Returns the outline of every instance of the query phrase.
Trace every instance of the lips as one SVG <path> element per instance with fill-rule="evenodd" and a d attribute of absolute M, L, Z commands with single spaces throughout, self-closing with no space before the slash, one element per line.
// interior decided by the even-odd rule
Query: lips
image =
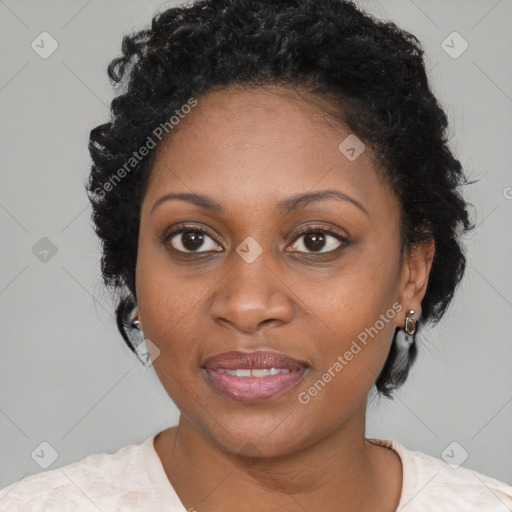
<path fill-rule="evenodd" d="M 243 352 L 239 351 L 232 351 L 223 353 L 210 357 L 203 363 L 202 367 L 212 370 L 220 370 L 225 369 L 229 370 L 242 369 L 270 369 L 275 368 L 293 370 L 299 370 L 310 365 L 306 363 L 277 352 L 268 351 Z"/>
<path fill-rule="evenodd" d="M 206 378 L 216 391 L 238 402 L 252 403 L 267 401 L 295 387 L 303 378 L 310 366 L 309 364 L 277 352 L 267 350 L 252 352 L 231 351 L 219 354 L 206 359 L 202 366 Z"/>

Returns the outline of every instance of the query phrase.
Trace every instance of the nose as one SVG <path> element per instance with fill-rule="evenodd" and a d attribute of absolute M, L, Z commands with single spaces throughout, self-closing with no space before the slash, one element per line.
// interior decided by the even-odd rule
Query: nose
<path fill-rule="evenodd" d="M 253 334 L 270 326 L 280 326 L 290 322 L 294 314 L 294 308 L 289 289 L 282 276 L 278 276 L 278 271 L 273 269 L 268 262 L 268 258 L 262 254 L 250 264 L 238 255 L 234 253 L 231 271 L 218 284 L 213 296 L 211 311 L 211 316 L 215 322 L 247 334 Z"/>

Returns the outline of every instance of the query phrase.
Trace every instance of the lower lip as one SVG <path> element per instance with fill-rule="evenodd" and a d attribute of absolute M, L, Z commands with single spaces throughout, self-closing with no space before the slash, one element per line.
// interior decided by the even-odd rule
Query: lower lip
<path fill-rule="evenodd" d="M 244 402 L 258 402 L 268 400 L 281 393 L 295 386 L 303 377 L 307 370 L 306 366 L 300 369 L 271 376 L 259 377 L 238 377 L 206 368 L 205 369 L 208 379 L 218 391 L 237 401 Z"/>

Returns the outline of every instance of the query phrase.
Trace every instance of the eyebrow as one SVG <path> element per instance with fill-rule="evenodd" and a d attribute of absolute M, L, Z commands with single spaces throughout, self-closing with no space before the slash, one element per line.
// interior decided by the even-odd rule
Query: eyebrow
<path fill-rule="evenodd" d="M 323 190 L 319 191 L 295 195 L 283 200 L 279 201 L 277 205 L 277 210 L 284 215 L 318 201 L 335 198 L 352 203 L 367 215 L 369 215 L 365 207 L 359 202 L 350 196 L 337 190 Z M 220 214 L 225 212 L 224 207 L 218 202 L 204 195 L 192 193 L 170 193 L 163 196 L 157 200 L 151 209 L 150 214 L 161 204 L 170 200 L 181 200 L 189 202 L 201 208 L 211 212 Z"/>

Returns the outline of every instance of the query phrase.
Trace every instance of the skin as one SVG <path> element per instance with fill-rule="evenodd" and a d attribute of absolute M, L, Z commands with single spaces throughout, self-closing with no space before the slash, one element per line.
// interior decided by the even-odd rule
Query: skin
<path fill-rule="evenodd" d="M 279 86 L 244 90 L 231 86 L 200 97 L 198 103 L 173 131 L 159 150 L 142 205 L 136 279 L 139 316 L 145 334 L 161 351 L 152 364 L 162 384 L 181 413 L 178 426 L 161 432 L 153 442 L 165 471 L 184 506 L 202 512 L 226 510 L 234 506 L 239 511 L 396 511 L 402 487 L 402 464 L 395 451 L 368 443 L 364 437 L 367 396 L 386 360 L 395 328 L 403 326 L 408 308 L 420 314 L 434 252 L 433 241 L 407 253 L 400 267 L 399 238 L 400 206 L 394 194 L 379 176 L 369 145 L 355 161 L 348 160 L 337 147 L 351 132 L 346 127 L 327 120 L 319 105 Z M 265 402 L 246 404 L 227 398 L 209 384 L 200 365 L 207 357 L 228 350 L 266 348 L 308 362 L 310 368 L 299 385 Z M 351 345 L 358 335 L 377 321 L 396 302 L 403 307 L 306 406 L 297 399 L 300 392 L 308 390 Z M 312 203 L 282 216 L 276 209 L 277 202 L 293 195 L 327 189 L 338 190 L 357 200 L 367 213 L 348 201 L 332 198 Z M 212 213 L 184 200 L 167 200 L 150 212 L 157 200 L 167 193 L 201 193 L 224 205 L 225 213 Z M 183 233 L 163 242 L 163 234 L 185 222 L 206 230 L 203 246 L 187 253 Z M 333 230 L 350 241 L 346 247 L 324 230 L 325 244 L 316 249 L 324 258 L 316 262 L 306 236 L 296 235 L 304 227 Z M 250 264 L 235 251 L 248 236 L 260 244 L 262 253 Z"/>

